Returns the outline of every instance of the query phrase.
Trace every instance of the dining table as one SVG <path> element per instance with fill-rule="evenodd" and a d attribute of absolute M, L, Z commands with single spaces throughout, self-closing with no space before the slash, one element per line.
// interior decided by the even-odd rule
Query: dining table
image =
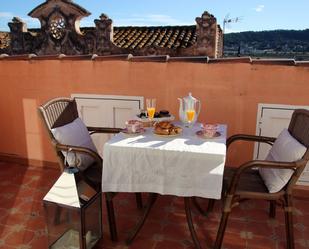
<path fill-rule="evenodd" d="M 104 144 L 103 157 L 102 192 L 150 193 L 143 215 L 132 232 L 127 240 L 128 245 L 132 242 L 142 227 L 158 195 L 171 195 L 184 198 L 184 204 L 189 230 L 195 246 L 198 249 L 201 247 L 194 228 L 191 213 L 191 202 L 192 198 L 199 197 L 211 199 L 221 199 L 223 180 L 224 167 L 226 158 L 226 143 L 227 125 L 219 123 L 216 127 L 217 132 L 212 137 L 201 135 L 201 131 L 202 127 L 200 123 L 196 123 L 188 127 L 176 122 L 175 125 L 182 127 L 182 133 L 174 135 L 155 135 L 153 127 L 148 128 L 137 134 L 120 133 L 114 136 Z"/>

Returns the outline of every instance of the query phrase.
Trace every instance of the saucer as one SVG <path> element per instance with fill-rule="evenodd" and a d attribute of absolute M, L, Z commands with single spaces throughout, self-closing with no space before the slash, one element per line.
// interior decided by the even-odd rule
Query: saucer
<path fill-rule="evenodd" d="M 201 138 L 208 139 L 216 138 L 221 136 L 221 133 L 217 131 L 213 134 L 215 135 L 210 135 L 206 133 L 202 130 L 200 130 L 196 132 L 196 135 Z"/>
<path fill-rule="evenodd" d="M 124 129 L 120 132 L 123 133 L 123 134 L 131 136 L 140 135 L 144 133 L 145 133 L 146 130 L 143 128 L 140 129 L 134 133 L 129 131 L 125 128 L 126 129 Z"/>

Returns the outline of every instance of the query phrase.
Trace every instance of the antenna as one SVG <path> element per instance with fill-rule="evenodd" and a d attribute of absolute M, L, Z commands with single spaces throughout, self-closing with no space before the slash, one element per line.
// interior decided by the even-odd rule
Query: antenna
<path fill-rule="evenodd" d="M 242 19 L 242 17 L 230 18 L 230 16 L 231 15 L 227 14 L 224 19 L 223 24 L 223 33 L 225 33 L 225 29 L 227 25 L 228 26 L 232 23 L 237 23 L 241 21 Z"/>
<path fill-rule="evenodd" d="M 229 27 L 231 23 L 237 23 L 241 21 L 242 19 L 242 17 L 231 18 L 229 14 L 227 14 L 224 19 L 223 22 L 223 34 L 224 36 L 225 32 L 227 26 Z M 223 37 L 222 45 L 223 49 L 223 53 L 222 53 L 224 57 L 224 39 Z M 239 45 L 239 49 L 240 51 L 240 47 Z"/>

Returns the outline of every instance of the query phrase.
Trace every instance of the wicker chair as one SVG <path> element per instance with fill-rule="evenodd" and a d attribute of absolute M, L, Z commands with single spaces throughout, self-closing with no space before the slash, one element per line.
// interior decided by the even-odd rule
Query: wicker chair
<path fill-rule="evenodd" d="M 64 156 L 62 152 L 66 152 L 70 151 L 74 153 L 81 153 L 90 156 L 94 159 L 94 163 L 85 170 L 78 173 L 79 176 L 89 184 L 99 191 L 101 190 L 102 166 L 103 159 L 95 152 L 87 148 L 71 145 L 60 144 L 52 134 L 51 129 L 65 125 L 75 120 L 78 116 L 78 112 L 76 102 L 74 99 L 66 98 L 57 98 L 49 101 L 39 107 L 39 111 L 46 127 L 53 146 L 57 154 L 58 161 L 62 171 L 67 167 Z M 117 232 L 114 212 L 113 203 L 113 198 L 117 193 L 105 193 L 108 218 L 111 237 L 112 241 L 117 241 Z M 97 133 L 102 133 L 113 134 L 118 133 L 122 130 L 118 128 L 109 128 L 87 127 L 90 135 Z M 136 199 L 138 208 L 142 208 L 142 201 L 141 194 L 137 192 Z"/>
<path fill-rule="evenodd" d="M 249 161 L 236 168 L 225 167 L 225 182 L 227 182 L 227 187 L 221 220 L 214 248 L 217 249 L 221 248 L 222 243 L 229 215 L 232 209 L 239 204 L 240 201 L 251 199 L 260 199 L 270 201 L 270 216 L 275 217 L 275 212 L 276 204 L 280 204 L 284 208 L 285 216 L 287 243 L 287 248 L 294 249 L 293 223 L 292 214 L 293 209 L 292 198 L 292 191 L 295 184 L 304 169 L 309 158 L 309 110 L 296 110 L 293 114 L 288 130 L 292 136 L 307 148 L 307 149 L 302 159 L 294 162 L 278 162 L 257 160 Z M 262 167 L 266 168 L 293 169 L 293 175 L 283 189 L 275 193 L 269 193 L 256 168 L 260 168 Z M 247 135 L 233 135 L 227 141 L 227 148 L 234 142 L 240 140 L 259 142 L 274 144 L 275 138 Z"/>

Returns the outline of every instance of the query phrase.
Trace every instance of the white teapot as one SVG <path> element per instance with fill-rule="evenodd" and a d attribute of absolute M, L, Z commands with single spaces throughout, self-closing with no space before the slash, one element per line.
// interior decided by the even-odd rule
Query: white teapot
<path fill-rule="evenodd" d="M 183 98 L 178 98 L 179 102 L 180 102 L 179 111 L 179 117 L 182 122 L 187 125 L 189 124 L 192 125 L 197 121 L 201 108 L 201 102 L 192 96 L 192 92 L 188 94 L 190 95 Z"/>

